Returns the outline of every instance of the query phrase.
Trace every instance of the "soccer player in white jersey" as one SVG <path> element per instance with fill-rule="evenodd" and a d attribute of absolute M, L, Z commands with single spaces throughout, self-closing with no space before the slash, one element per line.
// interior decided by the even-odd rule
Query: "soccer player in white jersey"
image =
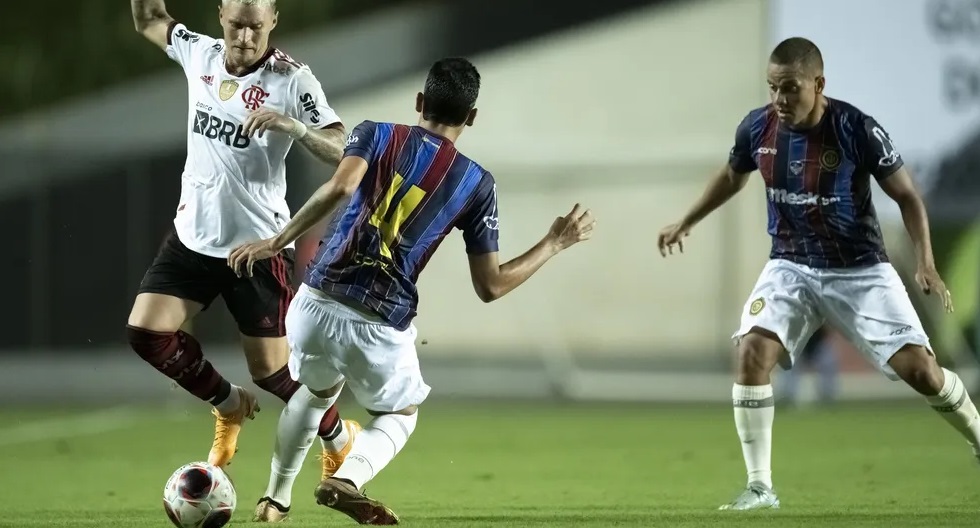
<path fill-rule="evenodd" d="M 814 42 L 796 36 L 779 43 L 770 54 L 767 79 L 772 103 L 751 111 L 738 127 L 729 159 L 682 220 L 661 230 L 658 243 L 664 257 L 704 218 L 742 189 L 755 169 L 764 177 L 773 250 L 743 310 L 740 326 L 734 335 L 738 345 L 736 378 L 732 393 L 735 422 L 748 475 L 746 489 L 721 509 L 744 510 L 775 508 L 781 504 L 772 486 L 771 455 L 774 408 L 770 372 L 778 362 L 789 368 L 813 333 L 825 323 L 835 327 L 891 380 L 904 380 L 971 444 L 975 456 L 980 456 L 980 417 L 959 376 L 937 364 L 928 338 L 897 272 L 889 263 L 871 198 L 871 178 L 898 204 L 918 259 L 916 281 L 925 293 L 939 295 L 946 311 L 952 311 L 951 297 L 934 265 L 926 209 L 900 156 L 879 122 L 850 104 L 824 96 L 823 57 Z"/>
<path fill-rule="evenodd" d="M 269 44 L 269 35 L 277 23 L 275 0 L 225 0 L 218 6 L 223 39 L 195 33 L 170 17 L 162 0 L 130 0 L 137 31 L 183 67 L 188 83 L 187 156 L 172 234 L 165 241 L 142 281 L 128 320 L 128 339 L 137 354 L 187 391 L 214 406 L 216 430 L 208 462 L 225 467 L 235 454 L 241 424 L 258 410 L 257 399 L 245 389 L 227 382 L 203 356 L 199 342 L 179 328 L 221 295 L 238 326 L 249 371 L 256 385 L 287 402 L 299 387 L 286 368 L 289 350 L 285 337 L 285 312 L 292 299 L 293 247 L 263 263 L 252 277 L 238 277 L 225 264 L 231 249 L 243 243 L 276 234 L 291 219 L 286 200 L 285 157 L 295 141 L 325 162 L 338 163 L 342 155 L 346 133 L 340 119 L 328 104 L 320 84 L 310 69 Z M 332 474 L 350 448 L 359 425 L 341 420 L 335 408 L 326 414 L 318 431 L 323 441 L 325 474 Z"/>

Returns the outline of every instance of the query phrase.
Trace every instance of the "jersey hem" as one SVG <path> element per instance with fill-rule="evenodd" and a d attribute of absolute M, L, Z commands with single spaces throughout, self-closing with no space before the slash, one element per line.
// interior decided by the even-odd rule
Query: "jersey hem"
<path fill-rule="evenodd" d="M 379 311 L 367 305 L 360 299 L 356 298 L 349 294 L 339 291 L 338 288 L 342 288 L 345 290 L 352 290 L 356 293 L 367 297 L 368 290 L 362 287 L 350 285 L 336 285 L 323 281 L 314 281 L 304 278 L 303 284 L 320 291 L 329 296 L 338 298 L 343 302 L 353 304 L 357 308 L 374 315 L 378 317 L 383 321 L 380 323 L 391 327 L 399 331 L 404 331 L 410 327 L 412 320 L 409 319 L 401 325 L 395 324 L 386 316 Z"/>
<path fill-rule="evenodd" d="M 770 260 L 782 260 L 814 269 L 852 269 L 863 268 L 890 262 L 886 254 L 881 252 L 876 252 L 866 256 L 870 260 L 858 259 L 848 262 L 837 259 L 819 258 L 806 256 L 770 254 Z"/>
<path fill-rule="evenodd" d="M 177 230 L 177 236 L 180 241 L 185 247 L 194 252 L 207 257 L 226 259 L 237 246 L 223 247 L 219 247 L 204 245 L 199 245 L 188 241 L 183 238 L 179 230 Z M 295 249 L 295 243 L 291 243 L 283 249 Z M 254 241 L 260 240 L 258 236 Z"/>

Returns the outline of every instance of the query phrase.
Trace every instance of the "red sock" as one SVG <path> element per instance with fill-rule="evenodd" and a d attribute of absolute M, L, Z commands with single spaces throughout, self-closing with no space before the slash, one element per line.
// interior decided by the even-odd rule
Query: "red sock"
<path fill-rule="evenodd" d="M 268 377 L 263 379 L 254 381 L 257 386 L 281 399 L 284 403 L 288 401 L 299 388 L 301 385 L 291 378 L 288 368 L 284 366 L 280 370 Z"/>
<path fill-rule="evenodd" d="M 321 420 L 318 431 L 318 436 L 328 441 L 338 436 L 342 430 L 342 426 L 340 416 L 335 403 L 327 411 Z"/>
<path fill-rule="evenodd" d="M 284 367 L 272 375 L 254 382 L 257 386 L 281 399 L 283 402 L 287 402 L 299 388 L 301 384 L 291 378 L 288 367 Z M 317 435 L 329 441 L 334 438 L 342 432 L 339 413 L 335 404 L 327 410 L 321 420 Z"/>
<path fill-rule="evenodd" d="M 200 345 L 193 336 L 181 331 L 170 333 L 155 332 L 127 325 L 128 340 L 134 351 L 145 361 L 189 392 L 202 400 L 215 404 L 221 403 L 230 393 L 231 386 L 203 356 Z"/>

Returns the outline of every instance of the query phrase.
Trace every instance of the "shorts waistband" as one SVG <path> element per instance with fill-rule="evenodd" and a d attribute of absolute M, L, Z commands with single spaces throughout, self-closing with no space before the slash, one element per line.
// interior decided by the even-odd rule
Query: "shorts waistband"
<path fill-rule="evenodd" d="M 353 306 L 351 302 L 344 300 L 303 283 L 299 287 L 297 291 L 297 296 L 301 295 L 305 295 L 316 298 L 319 301 L 327 303 L 336 314 L 345 319 L 361 322 L 380 324 L 385 324 L 384 320 L 376 314 L 370 312 L 365 309 Z"/>

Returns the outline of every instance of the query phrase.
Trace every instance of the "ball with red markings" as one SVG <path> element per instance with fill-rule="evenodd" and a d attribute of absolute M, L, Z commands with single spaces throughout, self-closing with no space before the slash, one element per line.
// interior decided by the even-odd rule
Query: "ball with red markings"
<path fill-rule="evenodd" d="M 180 467 L 171 475 L 165 486 L 163 500 L 164 509 L 168 517 L 174 525 L 180 528 L 220 528 L 229 523 L 236 506 L 236 494 L 233 484 L 222 469 L 203 462 L 193 462 Z"/>

